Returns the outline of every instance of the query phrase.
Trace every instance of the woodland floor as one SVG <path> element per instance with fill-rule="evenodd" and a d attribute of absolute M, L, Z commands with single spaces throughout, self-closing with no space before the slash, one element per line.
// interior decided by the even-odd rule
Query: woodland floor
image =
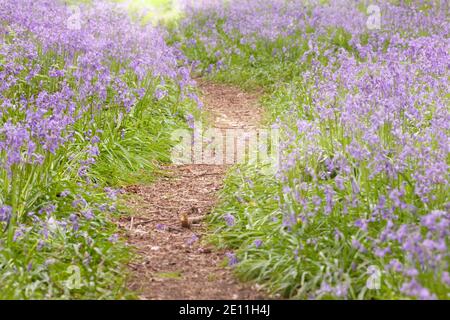
<path fill-rule="evenodd" d="M 204 219 L 214 207 L 217 201 L 217 194 L 221 189 L 228 166 L 224 165 L 172 165 L 161 167 L 165 173 L 154 184 L 131 186 L 125 190 L 132 195 L 127 204 L 135 214 L 129 218 L 121 220 L 121 226 L 126 229 L 129 243 L 136 248 L 139 258 L 131 264 L 132 276 L 129 282 L 129 288 L 138 293 L 141 299 L 263 299 L 268 297 L 257 285 L 240 283 L 234 276 L 231 268 L 226 265 L 225 252 L 218 250 L 206 242 L 207 230 Z M 257 127 L 262 117 L 262 110 L 258 102 L 260 96 L 259 92 L 247 93 L 234 86 L 212 83 L 198 79 L 198 84 L 203 94 L 204 107 L 209 115 L 212 126 L 219 129 L 238 128 L 248 129 Z M 188 228 L 182 226 L 182 221 L 187 219 Z"/>

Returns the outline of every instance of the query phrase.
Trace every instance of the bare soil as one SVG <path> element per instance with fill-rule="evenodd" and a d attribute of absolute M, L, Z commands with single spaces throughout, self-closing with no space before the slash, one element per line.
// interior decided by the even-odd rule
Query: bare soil
<path fill-rule="evenodd" d="M 135 213 L 132 217 L 121 219 L 120 224 L 126 231 L 129 243 L 135 247 L 140 257 L 129 266 L 133 271 L 129 284 L 129 288 L 139 293 L 141 299 L 181 299 L 185 300 L 208 299 L 263 299 L 268 297 L 257 285 L 239 282 L 235 277 L 231 268 L 226 265 L 226 252 L 218 250 L 204 241 L 207 231 L 204 220 L 214 207 L 217 201 L 217 194 L 221 187 L 228 167 L 224 165 L 192 165 L 173 165 L 162 167 L 165 173 L 154 184 L 131 186 L 125 190 L 133 195 L 127 204 Z M 232 128 L 256 128 L 261 120 L 262 112 L 258 103 L 260 92 L 246 93 L 236 87 L 199 80 L 198 84 L 203 93 L 204 107 L 211 117 L 211 121 L 214 127 L 223 129 Z"/>

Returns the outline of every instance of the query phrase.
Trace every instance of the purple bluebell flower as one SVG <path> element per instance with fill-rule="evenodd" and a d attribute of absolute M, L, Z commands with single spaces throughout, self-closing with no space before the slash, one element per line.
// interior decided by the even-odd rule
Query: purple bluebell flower
<path fill-rule="evenodd" d="M 228 263 L 230 267 L 235 266 L 237 263 L 238 265 L 238 260 L 235 254 L 236 253 L 231 252 L 227 252 L 226 255 L 228 259 Z"/>
<path fill-rule="evenodd" d="M 119 236 L 118 234 L 114 234 L 112 235 L 107 239 L 112 243 L 114 243 L 118 242 Z"/>
<path fill-rule="evenodd" d="M 192 245 L 199 240 L 199 237 L 195 234 L 193 234 L 186 242 L 190 247 Z"/>
<path fill-rule="evenodd" d="M 4 205 L 2 206 L 0 206 L 0 222 L 7 222 L 10 220 L 12 213 L 12 209 L 10 206 Z"/>
<path fill-rule="evenodd" d="M 255 239 L 253 243 L 256 248 L 260 248 L 263 244 L 263 241 L 260 239 Z"/>
<path fill-rule="evenodd" d="M 223 217 L 227 225 L 227 226 L 232 227 L 235 225 L 235 218 L 232 214 L 228 213 L 226 213 Z"/>

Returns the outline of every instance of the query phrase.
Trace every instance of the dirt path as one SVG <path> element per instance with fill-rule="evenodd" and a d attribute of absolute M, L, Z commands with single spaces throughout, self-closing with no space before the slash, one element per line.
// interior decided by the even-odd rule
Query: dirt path
<path fill-rule="evenodd" d="M 221 189 L 227 166 L 195 165 L 172 165 L 164 168 L 168 173 L 152 185 L 128 187 L 127 191 L 138 195 L 127 203 L 137 213 L 133 218 L 122 222 L 129 236 L 129 242 L 136 247 L 142 259 L 130 265 L 134 271 L 129 285 L 131 289 L 139 292 L 142 299 L 262 299 L 265 295 L 252 285 L 239 283 L 232 274 L 232 270 L 224 265 L 225 252 L 219 251 L 203 242 L 206 232 L 204 220 L 192 222 L 190 229 L 182 227 L 180 216 L 186 216 L 191 220 L 209 214 L 217 200 L 217 192 Z M 262 113 L 258 103 L 259 93 L 245 93 L 236 87 L 199 81 L 199 86 L 202 90 L 205 109 L 210 113 L 215 128 L 255 128 L 260 121 Z"/>

